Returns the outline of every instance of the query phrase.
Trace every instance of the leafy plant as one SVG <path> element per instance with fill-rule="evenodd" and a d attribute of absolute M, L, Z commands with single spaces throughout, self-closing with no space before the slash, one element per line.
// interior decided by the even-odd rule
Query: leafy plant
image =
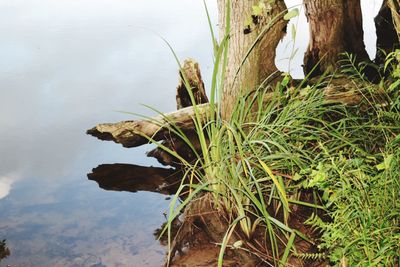
<path fill-rule="evenodd" d="M 398 80 L 380 83 L 384 88 L 385 105 L 364 95 L 369 105 L 362 109 L 326 102 L 319 84 L 305 86 L 306 79 L 296 87 L 290 87 L 290 76 L 286 76 L 273 88 L 262 85 L 255 91 L 238 99 L 230 122 L 224 121 L 220 116 L 220 92 L 224 85 L 228 54 L 230 23 L 230 1 L 227 1 L 226 34 L 220 43 L 216 42 L 207 8 L 205 4 L 215 56 L 211 85 L 210 110 L 208 119 L 205 124 L 196 104 L 187 79 L 183 77 L 195 111 L 194 123 L 202 151 L 196 151 L 184 133 L 171 122 L 171 131 L 191 147 L 198 157 L 196 162 L 188 162 L 171 149 L 158 144 L 163 149 L 182 161 L 185 171 L 181 186 L 171 202 L 166 229 L 171 253 L 171 225 L 189 203 L 201 194 L 212 194 L 215 206 L 228 221 L 227 231 L 222 240 L 218 266 L 222 266 L 224 253 L 234 233 L 238 233 L 243 239 L 234 243 L 241 249 L 261 232 L 265 236 L 263 245 L 273 254 L 265 259 L 277 266 L 284 266 L 292 255 L 303 259 L 322 260 L 326 258 L 334 265 L 383 266 L 394 266 L 398 261 L 400 237 L 399 174 L 400 150 L 399 97 L 396 91 Z M 342 64 L 342 73 L 364 82 L 372 93 L 376 88 L 366 81 L 364 71 L 366 64 L 357 64 L 354 56 L 347 54 Z M 307 236 L 291 226 L 290 221 L 298 208 L 314 211 L 303 223 L 312 227 L 321 235 Z M 296 240 L 302 239 L 313 244 L 313 238 L 317 238 L 319 251 L 315 253 L 299 252 L 296 247 Z M 398 54 L 389 54 L 385 67 L 393 70 L 393 78 L 397 77 Z M 270 29 L 267 24 L 245 55 L 242 62 L 248 57 L 260 39 Z M 254 15 L 264 11 L 266 7 L 262 4 L 253 9 Z M 180 195 L 184 191 L 188 192 L 184 200 L 179 203 Z M 278 16 L 292 17 L 296 12 L 284 13 Z M 167 42 L 179 65 L 179 60 L 171 46 Z M 355 82 L 354 89 L 359 90 Z"/>

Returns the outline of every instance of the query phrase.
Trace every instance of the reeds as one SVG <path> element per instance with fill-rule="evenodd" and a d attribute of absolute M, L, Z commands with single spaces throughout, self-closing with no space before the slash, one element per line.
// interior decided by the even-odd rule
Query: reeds
<path fill-rule="evenodd" d="M 399 263 L 400 248 L 400 205 L 398 200 L 400 192 L 400 162 L 399 143 L 400 123 L 398 115 L 400 111 L 399 84 L 397 79 L 391 82 L 383 81 L 379 90 L 385 90 L 385 104 L 369 99 L 369 92 L 379 89 L 373 85 L 355 89 L 362 91 L 368 104 L 361 107 L 349 107 L 339 104 L 326 103 L 320 84 L 305 87 L 305 81 L 296 87 L 291 87 L 287 76 L 273 88 L 260 86 L 253 93 L 239 98 L 230 121 L 223 121 L 220 115 L 220 93 L 224 85 L 224 78 L 228 55 L 226 49 L 229 44 L 230 16 L 228 11 L 225 35 L 220 43 L 215 39 L 207 9 L 205 4 L 215 55 L 214 70 L 212 75 L 209 118 L 205 124 L 197 109 L 188 81 L 183 77 L 195 110 L 194 123 L 202 151 L 196 151 L 185 134 L 172 124 L 171 131 L 191 147 L 198 158 L 196 162 L 187 162 L 175 152 L 157 143 L 163 149 L 182 161 L 185 171 L 181 186 L 171 202 L 166 227 L 170 249 L 172 240 L 170 230 L 173 221 L 195 197 L 205 192 L 212 194 L 215 206 L 230 220 L 227 232 L 221 243 L 221 251 L 217 266 L 222 266 L 224 253 L 234 232 L 238 232 L 245 242 L 252 243 L 255 233 L 264 232 L 270 254 L 267 260 L 274 266 L 286 266 L 289 257 L 294 256 L 305 259 L 318 259 L 326 257 L 333 265 L 350 266 L 394 266 Z M 290 226 L 290 219 L 294 212 L 301 207 L 315 211 L 306 223 L 320 232 L 320 239 L 314 240 Z M 298 238 L 319 244 L 320 251 L 312 253 L 298 251 L 295 245 Z M 357 79 L 363 79 L 362 71 L 351 65 L 351 56 L 344 74 L 349 75 L 352 67 Z M 387 64 L 392 64 L 392 69 L 397 69 L 399 63 L 392 53 Z M 179 203 L 180 193 L 187 192 L 183 201 Z M 265 102 L 266 94 L 272 92 L 274 96 Z M 179 65 L 179 60 L 171 46 L 167 43 Z M 304 201 L 305 191 L 313 197 Z M 329 83 L 329 77 L 320 80 Z"/>

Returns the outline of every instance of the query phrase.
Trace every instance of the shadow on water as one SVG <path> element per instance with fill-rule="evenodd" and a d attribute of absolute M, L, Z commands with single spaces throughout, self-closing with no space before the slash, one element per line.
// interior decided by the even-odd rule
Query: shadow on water
<path fill-rule="evenodd" d="M 7 257 L 11 254 L 9 249 L 6 245 L 6 240 L 2 240 L 1 242 L 0 240 L 0 263 L 2 260 L 3 259 Z"/>

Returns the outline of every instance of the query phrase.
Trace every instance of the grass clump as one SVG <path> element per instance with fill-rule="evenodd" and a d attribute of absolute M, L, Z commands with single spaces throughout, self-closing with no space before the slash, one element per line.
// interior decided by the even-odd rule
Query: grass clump
<path fill-rule="evenodd" d="M 173 151 L 162 147 L 182 161 L 186 170 L 182 184 L 172 201 L 167 226 L 171 251 L 171 225 L 191 201 L 200 195 L 205 193 L 213 195 L 213 205 L 227 221 L 226 233 L 221 239 L 221 251 L 217 266 L 222 266 L 225 249 L 229 246 L 251 252 L 270 265 L 279 266 L 295 266 L 295 258 L 306 260 L 324 260 L 333 266 L 396 266 L 399 262 L 400 225 L 399 182 L 400 168 L 400 104 L 398 70 L 398 51 L 389 55 L 384 68 L 392 70 L 392 76 L 377 86 L 365 82 L 359 70 L 354 70 L 357 75 L 348 81 L 365 99 L 358 106 L 352 107 L 326 101 L 321 86 L 328 86 L 332 77 L 326 78 L 322 84 L 304 86 L 304 81 L 297 87 L 291 87 L 288 76 L 274 87 L 258 88 L 255 92 L 238 99 L 231 120 L 225 121 L 220 116 L 219 92 L 223 85 L 227 58 L 226 49 L 230 41 L 227 34 L 218 47 L 214 46 L 216 56 L 211 88 L 210 117 L 205 125 L 197 111 L 194 121 L 202 151 L 193 151 L 199 156 L 196 162 L 187 162 Z M 172 127 L 172 131 L 189 144 L 188 138 L 178 127 Z M 184 200 L 179 204 L 179 197 L 182 192 L 186 192 Z M 228 33 L 230 20 L 228 11 L 227 21 Z M 308 243 L 305 249 L 298 245 Z M 189 83 L 185 81 L 187 88 L 191 89 Z M 377 92 L 381 97 L 375 98 Z M 213 44 L 217 43 L 213 36 Z"/>
<path fill-rule="evenodd" d="M 189 189 L 189 199 L 202 192 L 208 192 L 214 196 L 214 204 L 231 225 L 222 245 L 220 260 L 221 267 L 224 249 L 230 244 L 229 238 L 234 231 L 244 244 L 243 249 L 249 249 L 246 245 L 263 236 L 262 245 L 251 252 L 276 266 L 291 265 L 291 257 L 314 260 L 324 258 L 335 266 L 395 266 L 398 262 L 400 235 L 400 206 L 398 201 L 400 192 L 400 154 L 399 150 L 400 136 L 400 122 L 395 114 L 399 114 L 398 100 L 399 96 L 396 90 L 386 91 L 384 102 L 372 102 L 367 95 L 375 90 L 372 85 L 359 89 L 366 97 L 364 103 L 356 107 L 349 107 L 339 104 L 326 103 L 323 92 L 316 86 L 301 88 L 290 88 L 285 80 L 273 90 L 273 97 L 264 88 L 239 100 L 230 122 L 222 121 L 218 116 L 201 128 L 207 137 L 206 146 L 197 162 L 187 166 L 187 175 L 192 177 L 197 183 L 181 185 Z M 307 242 L 312 246 L 318 243 L 317 250 L 303 251 L 295 245 L 300 242 Z M 181 211 L 189 201 L 185 200 L 172 214 L 178 215 L 177 211 Z M 307 231 L 299 224 L 308 225 L 314 232 Z M 387 89 L 393 84 L 386 84 Z M 260 247 L 267 248 L 263 252 Z"/>

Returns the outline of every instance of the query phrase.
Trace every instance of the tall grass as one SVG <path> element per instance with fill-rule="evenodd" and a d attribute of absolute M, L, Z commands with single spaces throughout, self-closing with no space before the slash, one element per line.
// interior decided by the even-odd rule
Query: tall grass
<path fill-rule="evenodd" d="M 218 266 L 222 266 L 224 253 L 234 232 L 243 238 L 244 243 L 251 243 L 258 233 L 263 232 L 271 254 L 262 259 L 276 266 L 285 266 L 292 255 L 302 258 L 320 258 L 325 256 L 335 265 L 384 266 L 393 266 L 398 262 L 400 235 L 399 227 L 400 209 L 398 200 L 400 191 L 399 170 L 400 155 L 398 147 L 400 142 L 399 95 L 394 88 L 399 85 L 381 83 L 386 90 L 385 104 L 368 99 L 366 106 L 353 108 L 326 102 L 318 84 L 304 87 L 304 82 L 295 88 L 289 87 L 289 76 L 272 88 L 261 86 L 251 94 L 239 97 L 230 121 L 224 121 L 220 116 L 220 93 L 224 85 L 224 77 L 227 64 L 230 26 L 230 1 L 227 1 L 226 34 L 218 45 L 212 30 L 210 18 L 207 13 L 215 55 L 211 86 L 210 113 L 205 123 L 197 107 L 187 79 L 183 77 L 195 110 L 194 124 L 202 150 L 197 152 L 182 131 L 171 122 L 171 131 L 189 145 L 198 156 L 196 162 L 187 162 L 173 151 L 159 144 L 160 147 L 182 161 L 185 171 L 181 186 L 171 202 L 166 228 L 171 253 L 171 226 L 173 221 L 195 197 L 205 192 L 212 193 L 215 205 L 224 216 L 230 219 L 227 232 L 222 241 Z M 293 208 L 304 207 L 315 211 L 307 223 L 321 232 L 320 252 L 311 254 L 303 253 L 296 248 L 296 240 L 302 239 L 311 242 L 310 238 L 290 226 Z M 376 89 L 372 86 L 358 89 L 367 97 Z M 311 191 L 313 198 L 304 202 L 304 194 Z M 180 194 L 185 191 L 189 192 L 183 201 L 179 202 Z M 179 60 L 171 46 L 167 42 L 179 65 Z M 321 213 L 329 216 L 329 220 L 319 217 Z M 364 76 L 357 70 L 358 79 Z M 269 102 L 265 102 L 268 93 Z M 246 55 L 250 54 L 255 44 Z"/>

